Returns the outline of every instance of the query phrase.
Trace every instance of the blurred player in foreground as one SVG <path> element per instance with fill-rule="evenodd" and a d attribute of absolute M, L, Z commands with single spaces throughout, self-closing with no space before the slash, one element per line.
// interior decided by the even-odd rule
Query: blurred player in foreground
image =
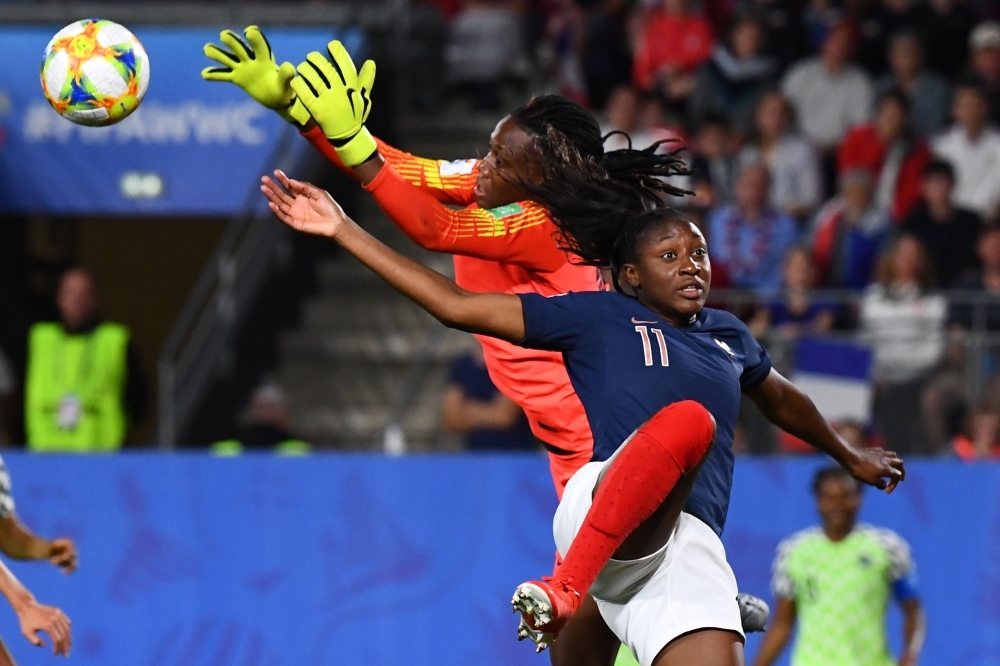
<path fill-rule="evenodd" d="M 812 485 L 823 526 L 807 529 L 792 536 L 780 543 L 774 567 L 773 589 L 778 601 L 774 620 L 764 638 L 754 666 L 769 666 L 776 661 L 790 639 L 794 625 L 798 621 L 798 634 L 791 660 L 792 666 L 914 666 L 918 664 L 926 630 L 926 619 L 917 593 L 915 569 L 908 544 L 893 531 L 857 523 L 862 488 L 859 483 L 839 467 L 828 467 L 818 472 Z M 905 618 L 903 652 L 897 663 L 889 652 L 885 628 L 886 615 L 890 595 L 900 604 Z"/>
<path fill-rule="evenodd" d="M 561 559 L 552 576 L 518 586 L 512 604 L 523 615 L 518 637 L 531 639 L 543 650 L 562 632 L 552 655 L 554 665 L 610 664 L 623 642 L 643 666 L 743 666 L 743 637 L 735 580 L 720 539 L 727 515 L 734 463 L 732 441 L 742 391 L 777 425 L 831 455 L 861 481 L 892 491 L 904 475 L 902 461 L 891 451 L 852 448 L 835 433 L 807 396 L 771 368 L 770 358 L 742 322 L 727 312 L 703 308 L 712 278 L 705 240 L 695 224 L 677 211 L 660 206 L 642 213 L 610 203 L 567 219 L 553 218 L 573 252 L 591 266 L 609 266 L 616 282 L 633 294 L 599 291 L 544 297 L 538 294 L 473 293 L 381 244 L 348 218 L 328 193 L 275 172 L 281 186 L 265 177 L 262 188 L 276 217 L 297 230 L 330 237 L 381 277 L 448 326 L 498 338 L 520 346 L 560 352 L 595 431 L 594 462 L 586 464 L 567 485 L 553 523 Z M 540 180 L 562 197 L 590 201 L 603 176 L 601 169 L 568 146 L 553 132 L 548 137 L 564 147 Z"/>
<path fill-rule="evenodd" d="M 19 560 L 47 560 L 66 574 L 72 573 L 77 568 L 77 557 L 75 545 L 70 539 L 62 538 L 48 541 L 37 536 L 18 520 L 12 495 L 10 477 L 4 462 L 0 458 L 0 550 L 9 557 Z M 68 657 L 71 645 L 71 624 L 69 619 L 60 609 L 40 604 L 0 560 L 0 593 L 8 600 L 18 617 L 22 632 L 29 642 L 38 647 L 45 646 L 43 641 L 38 635 L 39 631 L 47 633 L 52 641 L 54 654 Z M 12 666 L 15 662 L 0 639 L 0 666 Z"/>

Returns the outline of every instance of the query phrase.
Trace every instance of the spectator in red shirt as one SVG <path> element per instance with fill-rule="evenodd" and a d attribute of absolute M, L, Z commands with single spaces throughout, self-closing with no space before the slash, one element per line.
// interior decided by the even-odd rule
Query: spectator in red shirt
<path fill-rule="evenodd" d="M 715 40 L 710 23 L 702 16 L 690 11 L 687 0 L 664 0 L 664 7 L 651 15 L 639 37 L 633 65 L 633 78 L 636 85 L 645 92 L 657 88 L 670 100 L 677 101 L 684 99 L 689 95 L 694 85 L 694 71 L 710 58 Z"/>
<path fill-rule="evenodd" d="M 891 218 L 897 223 L 904 219 L 920 199 L 922 173 L 925 166 L 930 162 L 931 154 L 925 143 L 914 136 L 910 130 L 908 117 L 909 101 L 900 89 L 891 89 L 881 96 L 873 122 L 857 126 L 848 132 L 838 151 L 838 173 L 843 174 L 848 171 L 861 168 L 871 171 L 876 177 L 875 204 L 890 213 Z"/>

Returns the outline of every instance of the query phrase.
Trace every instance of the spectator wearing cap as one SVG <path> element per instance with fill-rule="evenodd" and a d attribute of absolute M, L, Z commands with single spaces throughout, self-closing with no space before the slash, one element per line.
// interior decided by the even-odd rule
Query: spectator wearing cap
<path fill-rule="evenodd" d="M 781 85 L 782 91 L 793 107 L 802 133 L 824 152 L 834 151 L 850 127 L 868 120 L 871 116 L 873 93 L 872 83 L 865 72 L 850 62 L 854 39 L 851 27 L 846 23 L 839 23 L 828 35 L 819 56 L 807 59 L 793 66 L 786 75 Z"/>
<path fill-rule="evenodd" d="M 810 143 L 792 130 L 792 111 L 788 103 L 779 92 L 771 92 L 763 96 L 757 105 L 755 116 L 755 130 L 751 135 L 751 141 L 744 147 L 739 156 L 740 164 L 762 162 L 768 167 L 771 181 L 770 201 L 774 207 L 798 220 L 804 220 L 821 203 L 822 191 L 822 178 L 816 152 Z"/>
<path fill-rule="evenodd" d="M 966 0 L 926 0 L 914 4 L 909 22 L 919 33 L 927 54 L 929 68 L 949 78 L 953 77 L 965 67 L 968 56 L 968 40 L 976 21 L 976 12 Z"/>
<path fill-rule="evenodd" d="M 994 22 L 985 22 L 976 26 L 970 37 L 970 73 L 971 77 L 983 90 L 987 97 L 989 103 L 990 119 L 995 124 L 1000 123 L 1000 23 Z"/>
<path fill-rule="evenodd" d="M 816 215 L 811 235 L 812 256 L 817 270 L 817 286 L 829 288 L 860 290 L 869 285 L 873 278 L 879 254 L 892 225 L 885 210 L 875 205 L 872 173 L 863 167 L 847 171 L 840 176 L 840 193 L 823 207 Z"/>
<path fill-rule="evenodd" d="M 773 296 L 781 287 L 783 259 L 787 251 L 797 242 L 799 234 L 794 219 L 770 206 L 768 195 L 770 183 L 767 167 L 759 163 L 742 166 L 737 179 L 735 191 L 736 204 L 713 211 L 708 219 L 710 253 L 714 262 L 722 268 L 732 286 L 752 290 L 765 297 Z"/>
<path fill-rule="evenodd" d="M 981 87 L 967 81 L 957 87 L 953 104 L 954 125 L 932 141 L 932 151 L 939 157 L 949 162 L 953 166 L 955 174 L 955 205 L 974 211 L 984 219 L 991 221 L 996 219 L 1000 202 L 1000 132 L 989 125 L 988 101 Z"/>
<path fill-rule="evenodd" d="M 943 288 L 952 288 L 962 273 L 977 265 L 976 245 L 982 226 L 980 218 L 973 212 L 956 208 L 953 203 L 954 173 L 950 164 L 941 160 L 935 160 L 924 168 L 921 184 L 922 202 L 906 219 L 901 230 L 911 234 L 921 241 L 928 255 L 939 286 Z"/>
<path fill-rule="evenodd" d="M 931 155 L 925 143 L 913 135 L 909 128 L 908 101 L 904 93 L 897 89 L 891 89 L 880 97 L 875 117 L 872 122 L 852 128 L 845 138 L 838 151 L 838 173 L 859 168 L 866 169 L 876 176 L 875 204 L 888 212 L 894 221 L 902 221 L 920 198 L 921 174 Z"/>
<path fill-rule="evenodd" d="M 752 129 L 754 106 L 760 98 L 776 81 L 779 63 L 777 59 L 762 53 L 765 35 L 764 25 L 753 15 L 745 15 L 738 19 L 730 33 L 728 44 L 720 43 L 715 46 L 709 61 L 698 70 L 694 89 L 687 106 L 692 126 L 708 112 L 726 115 L 732 128 L 744 136 Z"/>
<path fill-rule="evenodd" d="M 901 90 L 909 101 L 910 127 L 919 138 L 927 139 L 942 128 L 947 122 L 951 97 L 950 85 L 944 77 L 923 67 L 924 53 L 918 35 L 913 32 L 901 32 L 894 36 L 890 44 L 888 58 L 891 69 L 876 82 L 876 92 L 880 97 L 893 88 Z"/>
<path fill-rule="evenodd" d="M 714 38 L 712 27 L 706 18 L 692 11 L 687 0 L 663 0 L 663 9 L 654 11 L 639 36 L 633 63 L 633 81 L 641 91 L 655 90 L 671 101 L 686 100 L 694 85 L 694 74 L 698 67 L 708 60 L 712 53 Z"/>

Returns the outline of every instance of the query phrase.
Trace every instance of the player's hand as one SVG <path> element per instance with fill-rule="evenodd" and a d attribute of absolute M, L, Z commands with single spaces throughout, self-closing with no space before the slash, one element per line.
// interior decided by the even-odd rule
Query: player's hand
<path fill-rule="evenodd" d="M 280 185 L 267 176 L 263 177 L 261 189 L 269 201 L 269 207 L 278 219 L 294 229 L 307 233 L 335 238 L 338 232 L 345 226 L 347 218 L 342 209 L 329 193 L 308 183 L 290 179 L 281 170 L 276 170 L 274 174 Z"/>
<path fill-rule="evenodd" d="M 222 67 L 208 67 L 201 72 L 202 78 L 209 81 L 226 81 L 234 83 L 242 89 L 253 99 L 265 107 L 278 111 L 286 120 L 303 125 L 309 120 L 308 112 L 296 98 L 290 84 L 295 74 L 295 67 L 289 62 L 277 64 L 269 43 L 264 35 L 257 26 L 249 26 L 244 31 L 246 42 L 230 30 L 220 32 L 220 40 L 230 51 L 212 43 L 206 44 L 203 51 L 207 57 L 219 63 Z"/>
<path fill-rule="evenodd" d="M 57 567 L 65 574 L 69 574 L 76 570 L 78 563 L 78 559 L 75 545 L 72 540 L 65 538 L 60 538 L 50 542 L 49 554 L 48 558 L 50 563 Z"/>
<path fill-rule="evenodd" d="M 52 642 L 54 654 L 68 657 L 72 642 L 70 620 L 60 609 L 31 601 L 17 612 L 22 632 L 29 642 L 38 647 L 44 647 L 45 643 L 39 635 L 40 631 L 46 633 Z"/>
<path fill-rule="evenodd" d="M 338 155 L 349 166 L 357 166 L 371 157 L 376 151 L 375 141 L 364 126 L 371 108 L 370 95 L 376 71 L 375 62 L 367 60 L 358 71 L 348 53 L 340 41 L 334 40 L 328 44 L 328 58 L 316 51 L 308 54 L 307 59 L 297 67 L 298 76 L 291 82 L 292 90 L 337 150 Z"/>
<path fill-rule="evenodd" d="M 857 449 L 857 457 L 853 462 L 845 466 L 854 478 L 866 484 L 885 490 L 888 494 L 894 491 L 899 482 L 905 479 L 905 469 L 903 461 L 899 458 L 895 452 L 874 448 Z"/>

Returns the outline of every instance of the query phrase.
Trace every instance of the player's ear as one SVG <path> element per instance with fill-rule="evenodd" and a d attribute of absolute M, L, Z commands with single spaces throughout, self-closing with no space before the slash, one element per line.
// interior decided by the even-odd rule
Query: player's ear
<path fill-rule="evenodd" d="M 638 270 L 635 264 L 627 263 L 622 266 L 621 276 L 623 275 L 626 283 L 634 289 L 638 289 L 641 285 L 641 281 L 639 277 Z"/>

